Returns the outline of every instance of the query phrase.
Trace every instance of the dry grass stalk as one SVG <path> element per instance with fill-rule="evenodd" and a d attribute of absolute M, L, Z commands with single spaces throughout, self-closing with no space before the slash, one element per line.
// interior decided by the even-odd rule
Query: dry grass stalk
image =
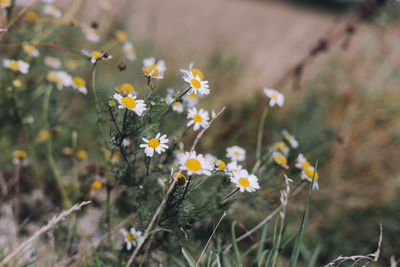
<path fill-rule="evenodd" d="M 380 234 L 378 242 L 378 246 L 376 251 L 367 255 L 363 255 L 345 256 L 340 256 L 323 267 L 336 266 L 338 266 L 344 262 L 347 261 L 352 261 L 355 263 L 364 260 L 372 262 L 377 262 L 379 258 L 380 254 L 382 239 L 382 234 L 383 230 L 382 227 L 382 223 L 380 223 Z"/>
<path fill-rule="evenodd" d="M 35 240 L 41 235 L 53 228 L 61 221 L 66 217 L 70 215 L 73 212 L 80 210 L 82 207 L 87 205 L 91 203 L 91 201 L 85 201 L 78 204 L 76 204 L 69 209 L 64 211 L 57 216 L 54 216 L 49 222 L 49 223 L 42 227 L 29 238 L 19 245 L 16 249 L 0 262 L 0 266 L 4 266 L 8 263 L 16 256 L 25 249 L 30 247 Z"/>

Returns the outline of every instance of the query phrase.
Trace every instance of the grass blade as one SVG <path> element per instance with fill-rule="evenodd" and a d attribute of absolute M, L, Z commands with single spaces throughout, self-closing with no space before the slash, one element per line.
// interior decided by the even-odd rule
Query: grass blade
<path fill-rule="evenodd" d="M 259 243 L 259 245 L 256 256 L 257 267 L 259 267 L 261 266 L 265 255 L 264 250 L 264 246 L 267 234 L 268 228 L 268 224 L 265 224 L 263 227 L 262 232 Z"/>
<path fill-rule="evenodd" d="M 196 262 L 193 257 L 192 257 L 190 253 L 186 248 L 182 246 L 182 252 L 184 256 L 188 263 L 189 263 L 190 267 L 195 267 L 196 263 Z"/>
<path fill-rule="evenodd" d="M 310 186 L 310 190 L 307 201 L 307 205 L 303 215 L 303 217 L 300 228 L 298 232 L 297 236 L 292 253 L 289 267 L 295 267 L 297 263 L 300 251 L 300 248 L 302 241 L 303 236 L 305 231 L 309 213 L 310 206 L 311 204 L 311 200 L 313 189 L 315 179 L 315 175 L 317 171 L 318 161 L 317 161 L 314 169 L 313 178 Z"/>
<path fill-rule="evenodd" d="M 236 222 L 235 220 L 232 224 L 231 230 L 232 232 L 232 241 L 233 249 L 235 257 L 236 262 L 236 266 L 241 267 L 242 267 L 241 259 L 240 254 L 236 240 L 235 228 Z"/>

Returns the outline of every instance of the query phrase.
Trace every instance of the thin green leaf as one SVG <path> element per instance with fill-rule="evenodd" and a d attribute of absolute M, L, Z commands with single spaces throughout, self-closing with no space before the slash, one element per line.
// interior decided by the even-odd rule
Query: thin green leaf
<path fill-rule="evenodd" d="M 182 246 L 182 252 L 185 258 L 191 267 L 195 267 L 196 266 L 196 262 L 187 249 Z"/>
<path fill-rule="evenodd" d="M 309 213 L 310 206 L 311 204 L 311 200 L 313 189 L 315 178 L 315 174 L 317 171 L 318 161 L 317 161 L 314 169 L 313 178 L 310 186 L 310 190 L 307 201 L 307 205 L 303 215 L 303 217 L 300 228 L 298 232 L 294 247 L 292 253 L 290 261 L 289 267 L 295 267 L 297 263 L 300 251 L 300 248 L 302 241 L 303 236 L 305 231 Z"/>
<path fill-rule="evenodd" d="M 240 267 L 242 266 L 240 254 L 236 240 L 235 228 L 236 222 L 235 220 L 232 224 L 231 230 L 232 234 L 232 244 L 235 257 L 236 262 L 236 266 Z"/>
<path fill-rule="evenodd" d="M 321 245 L 318 245 L 315 249 L 307 266 L 309 267 L 313 267 L 316 266 L 316 262 L 318 257 L 321 250 Z"/>
<path fill-rule="evenodd" d="M 264 250 L 264 246 L 267 233 L 268 229 L 268 224 L 266 223 L 263 227 L 262 232 L 259 243 L 259 245 L 256 256 L 257 267 L 260 267 L 264 258 L 264 257 L 261 256 L 263 255 L 265 256 Z"/>

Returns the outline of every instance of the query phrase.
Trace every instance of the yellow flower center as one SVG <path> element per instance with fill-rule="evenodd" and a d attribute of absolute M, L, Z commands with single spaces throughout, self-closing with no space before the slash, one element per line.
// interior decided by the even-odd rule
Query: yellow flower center
<path fill-rule="evenodd" d="M 277 100 L 278 96 L 276 94 L 272 94 L 272 96 L 271 97 L 276 100 Z"/>
<path fill-rule="evenodd" d="M 148 141 L 148 146 L 152 148 L 155 148 L 159 146 L 160 144 L 159 140 L 155 138 L 152 139 Z"/>
<path fill-rule="evenodd" d="M 221 170 L 226 166 L 225 162 L 224 162 L 221 160 L 216 160 L 213 162 L 214 166 L 216 166 L 217 169 Z"/>
<path fill-rule="evenodd" d="M 22 159 L 20 160 L 26 159 L 27 155 L 26 152 L 21 150 L 17 150 L 15 154 L 17 158 Z"/>
<path fill-rule="evenodd" d="M 125 42 L 127 38 L 127 34 L 123 31 L 120 30 L 115 33 L 117 34 L 115 34 L 117 39 L 121 42 Z"/>
<path fill-rule="evenodd" d="M 135 235 L 131 233 L 127 233 L 126 235 L 126 239 L 127 238 L 129 242 L 134 242 L 136 240 L 136 236 Z"/>
<path fill-rule="evenodd" d="M 175 172 L 172 176 L 173 179 L 178 179 L 177 184 L 180 186 L 182 186 L 186 184 L 186 177 L 182 174 L 177 173 L 179 172 Z"/>
<path fill-rule="evenodd" d="M 63 79 L 55 74 L 54 72 L 50 72 L 49 74 L 48 72 L 47 78 L 49 81 L 57 83 L 62 83 L 63 81 Z"/>
<path fill-rule="evenodd" d="M 16 70 L 18 69 L 20 65 L 19 64 L 17 61 L 12 61 L 9 66 L 11 69 Z"/>
<path fill-rule="evenodd" d="M 291 136 L 292 135 L 288 134 L 285 136 L 285 140 L 289 142 L 290 142 Z"/>
<path fill-rule="evenodd" d="M 275 143 L 274 144 L 274 148 L 283 152 L 287 150 L 287 145 L 283 142 L 277 142 Z"/>
<path fill-rule="evenodd" d="M 87 152 L 83 150 L 79 150 L 77 153 L 77 157 L 82 160 L 86 159 L 88 157 Z"/>
<path fill-rule="evenodd" d="M 32 12 L 28 12 L 25 17 L 28 21 L 33 21 L 37 20 L 37 16 L 36 13 Z"/>
<path fill-rule="evenodd" d="M 102 188 L 102 184 L 101 181 L 98 180 L 94 180 L 92 183 L 92 187 L 99 190 L 100 189 Z"/>
<path fill-rule="evenodd" d="M 25 44 L 24 47 L 25 50 L 29 52 L 32 52 L 36 49 L 35 48 L 32 44 Z"/>
<path fill-rule="evenodd" d="M 22 86 L 22 85 L 21 81 L 17 79 L 18 80 L 13 80 L 13 82 L 12 82 L 14 86 L 18 88 Z"/>
<path fill-rule="evenodd" d="M 203 119 L 202 118 L 199 114 L 195 114 L 193 118 L 194 121 L 197 122 L 202 122 Z"/>
<path fill-rule="evenodd" d="M 250 184 L 248 179 L 246 178 L 239 178 L 238 180 L 239 184 L 245 188 L 249 186 Z"/>
<path fill-rule="evenodd" d="M 129 83 L 124 83 L 123 85 L 122 83 L 121 89 L 124 93 L 128 94 L 133 92 L 134 91 L 134 87 Z"/>
<path fill-rule="evenodd" d="M 136 106 L 136 101 L 131 97 L 124 97 L 121 101 L 121 103 L 125 105 L 128 109 L 134 109 Z"/>
<path fill-rule="evenodd" d="M 83 79 L 79 77 L 75 77 L 73 80 L 74 84 L 78 87 L 83 87 L 87 84 L 86 83 Z"/>
<path fill-rule="evenodd" d="M 194 171 L 200 171 L 201 169 L 201 162 L 200 164 L 199 160 L 195 159 L 188 159 L 185 164 L 185 165 L 189 170 Z"/>
<path fill-rule="evenodd" d="M 306 169 L 305 172 L 308 177 L 312 180 L 314 174 L 314 170 L 310 169 Z M 318 174 L 316 171 L 314 180 L 317 181 L 318 179 Z"/>
<path fill-rule="evenodd" d="M 235 154 L 233 155 L 240 156 L 240 153 L 236 151 L 232 153 Z"/>
<path fill-rule="evenodd" d="M 305 168 L 303 169 L 307 169 L 305 170 L 309 169 L 311 166 L 311 165 L 308 161 L 306 161 L 300 164 Z"/>
<path fill-rule="evenodd" d="M 194 88 L 199 89 L 201 86 L 200 80 L 199 82 L 197 79 L 192 79 L 191 82 L 191 84 Z"/>
<path fill-rule="evenodd" d="M 198 99 L 197 95 L 193 92 L 192 93 L 187 95 L 187 97 L 193 98 L 194 99 Z"/>
<path fill-rule="evenodd" d="M 0 3 L 2 5 L 6 6 L 6 7 L 10 5 L 11 3 L 11 1 L 9 0 L 1 0 Z"/>
<path fill-rule="evenodd" d="M 93 56 L 96 60 L 97 59 L 101 56 L 102 53 L 99 51 L 93 51 Z"/>
<path fill-rule="evenodd" d="M 135 48 L 132 46 L 131 46 L 128 51 L 129 53 L 134 54 L 135 52 Z"/>
<path fill-rule="evenodd" d="M 157 68 L 156 63 L 143 69 L 144 74 L 148 76 L 159 76 L 159 72 Z"/>
<path fill-rule="evenodd" d="M 41 129 L 43 130 L 40 130 L 39 135 L 39 139 L 43 141 L 48 140 L 50 136 L 49 132 L 45 129 Z"/>
<path fill-rule="evenodd" d="M 201 70 L 197 69 L 192 69 L 192 73 L 195 78 L 197 75 L 201 78 L 199 79 L 203 80 L 204 78 L 204 76 Z"/>
<path fill-rule="evenodd" d="M 286 157 L 285 157 L 282 155 L 276 155 L 274 158 L 274 159 L 276 162 L 278 164 L 282 166 L 287 166 L 287 161 Z"/>

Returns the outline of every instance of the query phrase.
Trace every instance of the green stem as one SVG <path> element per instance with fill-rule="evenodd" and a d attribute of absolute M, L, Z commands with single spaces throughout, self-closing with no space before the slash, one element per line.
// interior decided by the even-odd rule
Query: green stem
<path fill-rule="evenodd" d="M 47 142 L 47 151 L 46 155 L 49 166 L 53 176 L 56 182 L 58 189 L 60 192 L 62 199 L 63 205 L 68 208 L 72 206 L 71 202 L 63 185 L 62 185 L 60 177 L 55 163 L 52 154 L 52 142 L 50 138 Z M 53 86 L 49 86 L 46 91 L 43 108 L 43 115 L 46 120 L 47 126 L 49 130 L 50 128 L 50 124 L 48 116 L 49 103 L 50 97 L 52 90 Z"/>
<path fill-rule="evenodd" d="M 261 163 L 261 153 L 262 141 L 264 129 L 265 120 L 266 120 L 268 112 L 268 107 L 267 105 L 263 112 L 260 120 L 257 138 L 256 156 L 256 160 L 257 160 L 253 168 L 252 173 L 256 172 L 259 167 Z"/>

